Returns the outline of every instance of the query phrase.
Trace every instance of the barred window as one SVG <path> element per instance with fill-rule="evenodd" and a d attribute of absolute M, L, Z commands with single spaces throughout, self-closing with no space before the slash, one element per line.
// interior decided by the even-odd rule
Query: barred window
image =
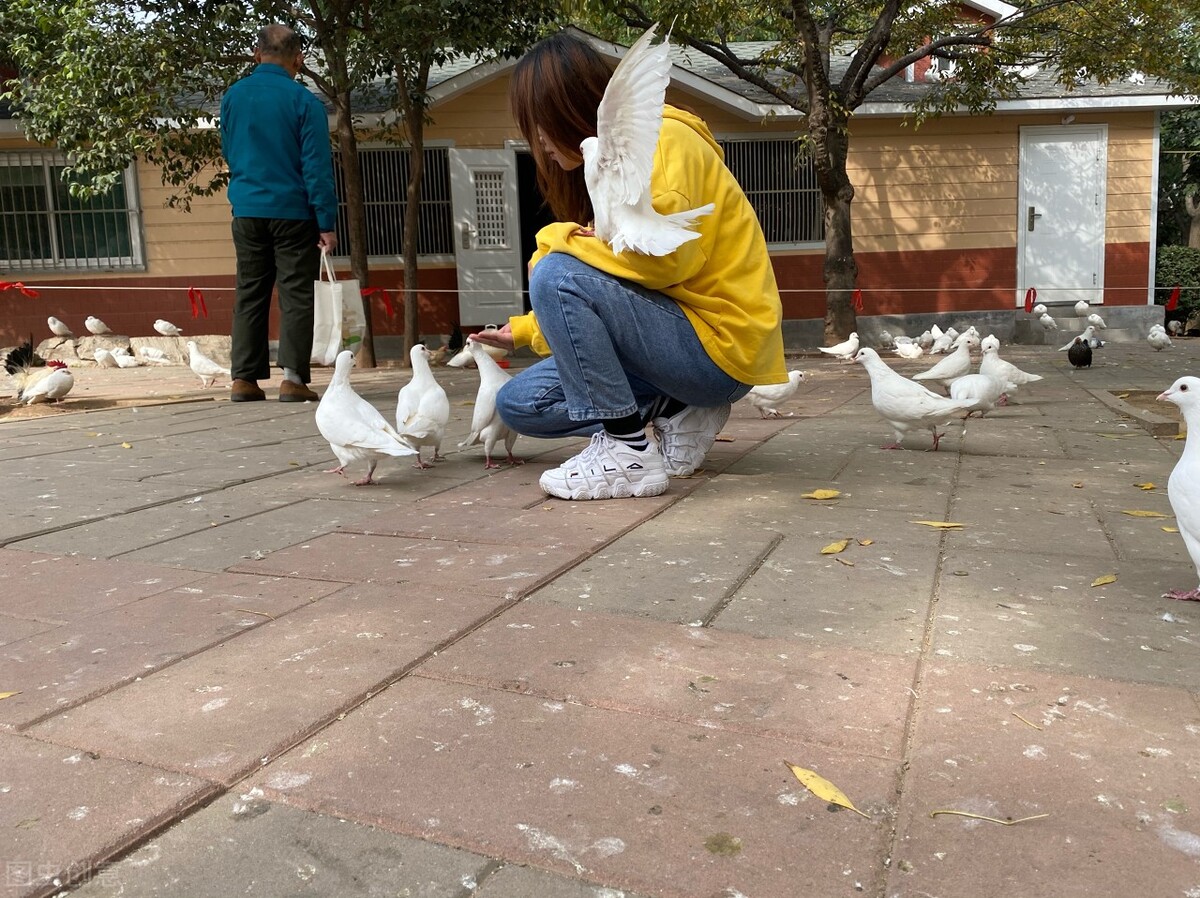
<path fill-rule="evenodd" d="M 739 183 L 756 212 L 768 244 L 797 244 L 823 241 L 823 209 L 820 191 L 812 162 L 801 155 L 798 144 L 793 138 L 766 140 L 719 140 L 726 157 L 726 164 Z"/>
<path fill-rule="evenodd" d="M 360 148 L 358 153 L 362 175 L 366 221 L 367 255 L 375 257 L 401 257 L 403 253 L 403 236 L 409 165 L 409 149 L 404 147 Z M 424 170 L 420 195 L 421 211 L 417 243 L 419 255 L 454 255 L 448 151 L 444 148 L 425 148 L 424 153 Z M 339 246 L 349 247 L 345 181 L 340 162 L 340 154 L 335 153 L 335 168 L 339 204 L 337 232 Z"/>
<path fill-rule="evenodd" d="M 54 151 L 0 151 L 0 269 L 14 271 L 134 269 L 144 266 L 140 235 L 140 210 L 137 204 L 135 172 L 132 166 L 108 193 L 83 200 L 71 196 L 68 183 L 62 177 L 66 160 Z"/>

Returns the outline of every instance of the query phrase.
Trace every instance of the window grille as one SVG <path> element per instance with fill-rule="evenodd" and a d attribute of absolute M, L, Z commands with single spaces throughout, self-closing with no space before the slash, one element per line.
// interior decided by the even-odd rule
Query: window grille
<path fill-rule="evenodd" d="M 138 206 L 132 166 L 108 193 L 87 199 L 74 198 L 69 191 L 69 182 L 63 181 L 64 157 L 52 151 L 0 151 L 0 269 L 14 271 L 135 269 L 143 266 L 140 238 L 140 210 Z"/>
<path fill-rule="evenodd" d="M 402 257 L 404 218 L 407 201 L 409 150 L 403 146 L 377 148 L 360 148 L 358 152 L 362 174 L 366 224 L 367 256 Z M 454 251 L 448 156 L 446 148 L 426 148 L 424 152 L 424 170 L 419 201 L 421 208 L 417 245 L 419 255 L 452 255 Z M 335 174 L 339 202 L 337 233 L 339 247 L 350 247 L 346 201 L 347 192 L 339 154 L 335 154 Z"/>
<path fill-rule="evenodd" d="M 823 241 L 823 205 L 814 167 L 811 162 L 803 157 L 795 140 L 787 138 L 770 140 L 724 140 L 719 142 L 725 152 L 726 164 L 739 183 L 756 212 L 768 244 L 797 244 Z"/>
<path fill-rule="evenodd" d="M 473 175 L 476 197 L 476 213 L 477 219 L 476 246 L 480 248 L 503 248 L 508 246 L 506 231 L 506 213 L 504 201 L 504 173 L 497 171 L 476 171 Z"/>

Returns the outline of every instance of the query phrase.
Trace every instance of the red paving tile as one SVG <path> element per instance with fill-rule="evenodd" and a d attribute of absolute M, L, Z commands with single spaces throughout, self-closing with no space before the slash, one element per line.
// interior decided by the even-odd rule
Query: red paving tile
<path fill-rule="evenodd" d="M 643 621 L 632 628 L 628 617 L 580 612 L 542 604 L 522 604 L 476 631 L 420 667 L 420 674 L 616 710 L 625 710 L 727 730 L 835 746 L 878 757 L 899 758 L 915 665 L 914 659 L 853 650 L 814 649 L 791 640 L 759 638 L 709 629 Z"/>
<path fill-rule="evenodd" d="M 5 871 L 0 893 L 8 898 L 55 891 L 51 881 L 64 875 L 90 879 L 102 873 L 104 862 L 132 842 L 205 799 L 213 787 L 198 779 L 126 761 L 103 758 L 19 736 L 0 733 L 0 863 Z"/>
<path fill-rule="evenodd" d="M 552 549 L 535 546 L 493 546 L 345 533 L 334 533 L 268 555 L 262 560 L 245 562 L 231 567 L 232 571 L 260 574 L 270 574 L 344 582 L 405 584 L 406 588 L 419 589 L 449 584 L 497 596 L 525 594 L 581 558 L 581 550 L 571 547 Z"/>
<path fill-rule="evenodd" d="M 5 690 L 20 693 L 0 703 L 0 726 L 21 727 L 55 711 L 67 708 L 264 623 L 339 588 L 337 584 L 271 577 L 219 574 L 57 627 L 0 649 L 0 682 Z"/>
<path fill-rule="evenodd" d="M 1200 888 L 1200 777 L 1200 708 L 1188 691 L 992 666 L 944 664 L 930 672 L 923 685 L 916 747 L 897 820 L 898 841 L 887 891 L 888 896 L 959 895 L 1073 898 L 1077 896 L 1190 895 Z M 1048 814 L 1047 818 L 1007 826 L 951 815 L 930 816 L 931 810 L 960 810 L 1002 819 Z"/>
<path fill-rule="evenodd" d="M 399 674 L 404 668 L 494 611 L 500 603 L 495 597 L 429 590 L 420 593 L 383 586 L 354 586 L 101 697 L 30 728 L 27 732 L 43 739 L 226 782 L 290 746 Z"/>
<path fill-rule="evenodd" d="M 619 888 L 675 898 L 716 895 L 780 896 L 853 894 L 856 881 L 869 893 L 878 893 L 896 770 L 894 763 L 820 749 L 797 740 L 771 739 L 451 683 L 408 677 L 259 773 L 246 784 L 264 788 L 268 798 Z M 830 812 L 827 805 L 804 791 L 783 764 L 784 758 L 818 770 L 845 787 L 871 820 L 846 811 Z"/>

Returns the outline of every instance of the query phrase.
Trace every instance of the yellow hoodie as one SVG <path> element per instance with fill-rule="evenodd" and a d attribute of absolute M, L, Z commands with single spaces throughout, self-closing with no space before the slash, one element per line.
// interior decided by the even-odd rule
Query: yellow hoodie
<path fill-rule="evenodd" d="M 550 252 L 564 252 L 599 270 L 662 293 L 677 301 L 697 332 L 708 355 L 726 373 L 741 383 L 756 385 L 787 381 L 781 330 L 781 302 L 764 237 L 752 206 L 723 162 L 723 153 L 703 121 L 694 115 L 666 105 L 651 179 L 652 205 L 663 214 L 685 211 L 712 201 L 716 209 L 692 227 L 701 235 L 668 255 L 659 257 L 627 251 L 616 255 L 602 239 L 576 234 L 579 223 L 556 223 L 539 230 L 531 267 Z M 529 345 L 540 355 L 551 353 L 538 327 L 534 313 L 509 319 L 516 347 Z"/>

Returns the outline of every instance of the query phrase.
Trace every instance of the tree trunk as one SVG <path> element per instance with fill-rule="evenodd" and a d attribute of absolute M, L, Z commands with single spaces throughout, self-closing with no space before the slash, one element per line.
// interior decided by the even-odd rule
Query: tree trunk
<path fill-rule="evenodd" d="M 336 124 L 347 208 L 347 223 L 349 242 L 349 255 L 352 275 L 364 289 L 369 285 L 369 268 L 367 248 L 367 232 L 360 160 L 357 149 L 357 141 L 350 110 L 350 98 L 348 90 L 344 97 L 339 94 L 337 105 L 337 119 Z M 364 368 L 373 368 L 377 364 L 373 342 L 373 328 L 371 302 L 368 297 L 363 302 L 366 328 L 361 347 L 357 355 L 357 365 Z"/>
<path fill-rule="evenodd" d="M 1194 195 L 1185 198 L 1185 207 L 1189 220 L 1187 245 L 1193 248 L 1200 249 L 1200 198 Z"/>
<path fill-rule="evenodd" d="M 823 275 L 826 292 L 826 310 L 824 326 L 824 345 L 833 345 L 846 339 L 857 327 L 855 310 L 851 302 L 858 271 L 854 256 L 851 209 L 855 191 L 848 177 L 846 167 L 848 152 L 848 122 L 845 117 L 832 115 L 826 107 L 818 115 L 810 115 L 810 133 L 813 138 L 815 167 L 824 209 L 825 254 Z"/>
<path fill-rule="evenodd" d="M 404 224 L 403 246 L 404 266 L 404 311 L 405 333 L 404 346 L 406 363 L 413 347 L 420 339 L 420 330 L 418 300 L 419 277 L 418 272 L 418 239 L 421 210 L 419 202 L 423 177 L 423 119 L 419 114 L 408 129 L 410 141 L 410 161 Z"/>

